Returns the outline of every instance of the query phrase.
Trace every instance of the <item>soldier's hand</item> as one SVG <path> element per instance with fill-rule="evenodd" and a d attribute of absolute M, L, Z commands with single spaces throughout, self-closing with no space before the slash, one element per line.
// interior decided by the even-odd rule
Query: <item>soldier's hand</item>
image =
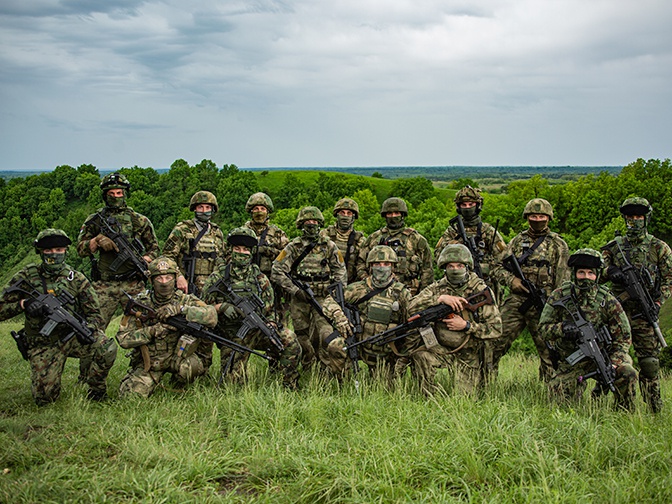
<path fill-rule="evenodd" d="M 188 293 L 188 283 L 186 279 L 183 275 L 179 275 L 177 278 L 176 285 L 177 285 L 177 289 L 181 290 L 185 293 Z"/>
<path fill-rule="evenodd" d="M 25 313 L 28 317 L 35 318 L 41 317 L 44 314 L 46 306 L 42 303 L 34 299 L 26 299 L 23 301 L 23 305 Z"/>
<path fill-rule="evenodd" d="M 170 332 L 176 330 L 168 325 L 160 322 L 146 328 L 146 332 L 149 337 L 156 339 L 161 339 L 166 337 Z"/>
<path fill-rule="evenodd" d="M 116 244 L 108 237 L 102 234 L 98 234 L 95 238 L 98 247 L 108 252 L 113 250 L 118 252 L 119 250 Z"/>
<path fill-rule="evenodd" d="M 353 328 L 351 324 L 346 320 L 342 320 L 336 324 L 335 328 L 342 337 L 347 339 L 353 335 Z"/>
<path fill-rule="evenodd" d="M 459 315 L 454 315 L 454 316 L 444 319 L 443 320 L 449 330 L 454 331 L 464 331 L 467 327 L 467 321 Z"/>
<path fill-rule="evenodd" d="M 224 317 L 229 320 L 234 320 L 239 318 L 239 314 L 234 305 L 227 303 L 222 303 L 218 313 Z"/>
<path fill-rule="evenodd" d="M 309 303 L 310 301 L 310 297 L 304 290 L 300 289 L 294 294 L 294 298 L 300 301 L 305 303 Z"/>
<path fill-rule="evenodd" d="M 522 281 L 519 277 L 514 277 L 511 286 L 512 293 L 513 292 L 517 294 L 529 294 L 529 290 L 524 286 Z"/>
<path fill-rule="evenodd" d="M 624 284 L 626 283 L 626 278 L 623 272 L 618 266 L 612 265 L 607 268 L 607 273 L 608 279 L 615 283 Z"/>
<path fill-rule="evenodd" d="M 446 294 L 441 294 L 437 300 L 438 303 L 446 304 L 452 308 L 455 312 L 459 312 L 463 310 L 464 306 L 468 305 L 468 301 L 463 297 L 459 296 L 454 296 Z"/>
<path fill-rule="evenodd" d="M 563 338 L 572 342 L 576 341 L 579 337 L 581 333 L 580 331 L 574 322 L 569 320 L 562 321 L 562 326 Z"/>
<path fill-rule="evenodd" d="M 162 321 L 166 321 L 169 317 L 173 316 L 178 315 L 182 312 L 182 306 L 176 303 L 169 303 L 158 308 L 156 312 L 156 316 L 158 320 Z"/>

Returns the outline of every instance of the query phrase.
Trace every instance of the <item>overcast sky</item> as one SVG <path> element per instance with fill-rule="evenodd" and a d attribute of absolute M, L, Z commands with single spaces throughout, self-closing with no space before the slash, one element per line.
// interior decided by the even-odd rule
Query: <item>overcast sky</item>
<path fill-rule="evenodd" d="M 108 0 L 0 0 L 0 67 L 1 133 L 0 169 L 51 169 L 57 165 L 91 163 L 102 169 L 136 165 L 164 168 L 180 157 L 194 165 L 202 159 L 245 167 L 306 166 L 538 165 L 625 165 L 638 158 L 667 158 L 671 156 L 672 80 L 672 3 L 668 0 L 355 0 L 322 1 Z"/>

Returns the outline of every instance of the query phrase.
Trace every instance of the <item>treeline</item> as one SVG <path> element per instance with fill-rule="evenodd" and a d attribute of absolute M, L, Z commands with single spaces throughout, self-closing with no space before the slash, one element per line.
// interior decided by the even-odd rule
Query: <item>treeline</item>
<path fill-rule="evenodd" d="M 220 168 L 209 159 L 192 166 L 180 159 L 175 161 L 168 172 L 159 173 L 152 168 L 130 167 L 119 170 L 131 181 L 132 187 L 128 205 L 150 218 L 162 243 L 178 221 L 194 217 L 188 209 L 189 198 L 198 190 L 205 189 L 216 193 L 220 208 L 215 220 L 226 230 L 243 223 L 247 218 L 245 203 L 250 194 L 259 191 L 269 192 L 277 209 L 272 220 L 291 236 L 297 236 L 294 221 L 300 207 L 313 204 L 323 210 L 327 224 L 334 221 L 330 211 L 339 197 L 348 196 L 359 202 L 361 214 L 355 227 L 369 234 L 384 223 L 378 212 L 383 199 L 389 196 L 403 197 L 409 205 L 408 224 L 417 229 L 434 245 L 455 213 L 454 203 L 440 194 L 425 176 L 393 180 L 388 194 L 377 195 L 371 177 L 320 172 L 314 182 L 307 183 L 296 173 L 287 174 L 282 184 L 271 191 L 257 172 L 239 170 L 235 165 L 224 165 Z M 672 239 L 672 167 L 669 160 L 638 160 L 624 167 L 616 176 L 606 171 L 562 184 L 551 184 L 540 175 L 507 184 L 501 194 L 485 194 L 483 218 L 494 225 L 499 219 L 499 229 L 507 241 L 525 226 L 521 213 L 526 202 L 533 197 L 543 197 L 553 204 L 555 216 L 551 227 L 562 234 L 572 250 L 585 246 L 598 248 L 611 239 L 617 229 L 625 230 L 618 209 L 623 200 L 630 195 L 644 196 L 652 203 L 654 210 L 650 231 L 668 242 Z M 74 240 L 87 216 L 101 206 L 100 173 L 93 165 L 70 166 L 62 165 L 47 173 L 0 180 L 0 260 L 3 274 L 32 250 L 32 241 L 39 231 L 47 227 L 63 228 Z M 467 183 L 476 184 L 469 172 L 453 184 L 456 189 Z M 68 260 L 73 266 L 87 269 L 72 252 Z"/>

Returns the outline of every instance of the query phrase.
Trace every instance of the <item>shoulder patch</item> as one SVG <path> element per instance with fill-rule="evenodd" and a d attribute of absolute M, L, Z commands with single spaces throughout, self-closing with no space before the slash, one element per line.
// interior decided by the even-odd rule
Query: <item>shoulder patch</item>
<path fill-rule="evenodd" d="M 278 262 L 282 262 L 286 256 L 286 249 L 283 249 L 280 253 L 276 258 L 275 260 Z"/>

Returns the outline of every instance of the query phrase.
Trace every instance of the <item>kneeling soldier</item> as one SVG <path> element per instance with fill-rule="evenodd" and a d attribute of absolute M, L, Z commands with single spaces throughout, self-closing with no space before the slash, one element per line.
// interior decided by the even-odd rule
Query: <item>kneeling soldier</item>
<path fill-rule="evenodd" d="M 101 400 L 106 399 L 106 378 L 116 358 L 117 347 L 113 340 L 107 338 L 101 329 L 103 325 L 98 298 L 91 284 L 84 274 L 73 270 L 65 263 L 66 251 L 71 241 L 64 231 L 57 229 L 47 229 L 39 233 L 34 243 L 36 251 L 42 258 L 41 265 L 29 264 L 14 276 L 0 298 L 0 320 L 6 320 L 25 311 L 25 329 L 13 334 L 24 358 L 29 361 L 31 369 L 31 391 L 37 406 L 43 406 L 58 399 L 61 389 L 61 377 L 67 357 L 85 359 L 91 363 L 84 378 L 89 387 L 88 399 Z"/>
<path fill-rule="evenodd" d="M 421 335 L 415 336 L 415 341 L 407 341 L 407 347 L 411 349 L 412 371 L 424 393 L 431 394 L 442 389 L 435 382 L 436 369 L 443 367 L 449 368 L 453 377 L 454 387 L 461 392 L 472 393 L 482 385 L 482 351 L 483 341 L 500 337 L 502 329 L 500 312 L 492 300 L 492 294 L 485 282 L 473 272 L 473 258 L 467 247 L 461 244 L 448 244 L 441 253 L 438 262 L 439 268 L 446 268 L 444 277 L 427 287 L 411 300 L 408 311 L 412 314 L 441 303 L 452 307 L 455 311 L 444 319 L 431 324 L 432 332 L 421 331 Z M 473 303 L 481 305 L 471 312 L 468 298 L 482 296 L 490 300 L 485 303 Z"/>
<path fill-rule="evenodd" d="M 254 250 L 258 243 L 256 235 L 250 228 L 234 228 L 227 237 L 227 243 L 232 247 L 231 260 L 226 264 L 221 266 L 208 278 L 203 291 L 204 300 L 215 307 L 219 315 L 218 332 L 228 339 L 255 349 L 266 351 L 278 364 L 272 368 L 283 372 L 283 385 L 293 389 L 298 387 L 298 366 L 301 356 L 301 347 L 294 333 L 280 324 L 280 318 L 274 311 L 274 292 L 269 280 L 252 260 Z M 246 379 L 246 364 L 250 353 L 233 352 L 230 348 L 220 348 L 222 376 L 229 374 L 235 379 Z M 252 324 L 249 328 L 251 332 L 244 339 L 237 337 L 242 326 L 248 322 L 241 304 L 247 300 L 253 303 L 255 313 L 261 318 L 260 322 L 267 327 L 261 329 L 269 334 L 270 338 Z"/>
<path fill-rule="evenodd" d="M 199 343 L 197 339 L 180 334 L 179 330 L 165 322 L 172 316 L 184 315 L 187 321 L 196 322 L 208 327 L 214 327 L 217 322 L 216 310 L 191 294 L 186 294 L 176 288 L 176 277 L 179 273 L 177 265 L 173 260 L 165 257 L 159 257 L 150 263 L 149 268 L 151 284 L 151 289 L 136 296 L 133 301 L 139 309 L 136 313 L 124 315 L 116 336 L 120 346 L 126 349 L 133 349 L 130 361 L 130 369 L 120 384 L 120 396 L 134 393 L 146 398 L 150 396 L 160 382 L 164 373 L 171 373 L 178 382 L 190 382 L 206 372 L 203 362 L 194 351 Z"/>
<path fill-rule="evenodd" d="M 557 399 L 571 401 L 580 399 L 586 387 L 586 378 L 594 377 L 605 390 L 612 389 L 616 396 L 616 405 L 628 410 L 633 410 L 637 375 L 628 352 L 631 342 L 631 331 L 627 316 L 618 300 L 606 287 L 596 284 L 603 265 L 601 253 L 591 249 L 580 249 L 569 257 L 568 265 L 571 269 L 571 281 L 564 282 L 561 287 L 552 292 L 543 310 L 540 320 L 540 332 L 542 337 L 553 350 L 552 355 L 557 362 L 556 373 L 548 385 L 549 393 Z"/>

